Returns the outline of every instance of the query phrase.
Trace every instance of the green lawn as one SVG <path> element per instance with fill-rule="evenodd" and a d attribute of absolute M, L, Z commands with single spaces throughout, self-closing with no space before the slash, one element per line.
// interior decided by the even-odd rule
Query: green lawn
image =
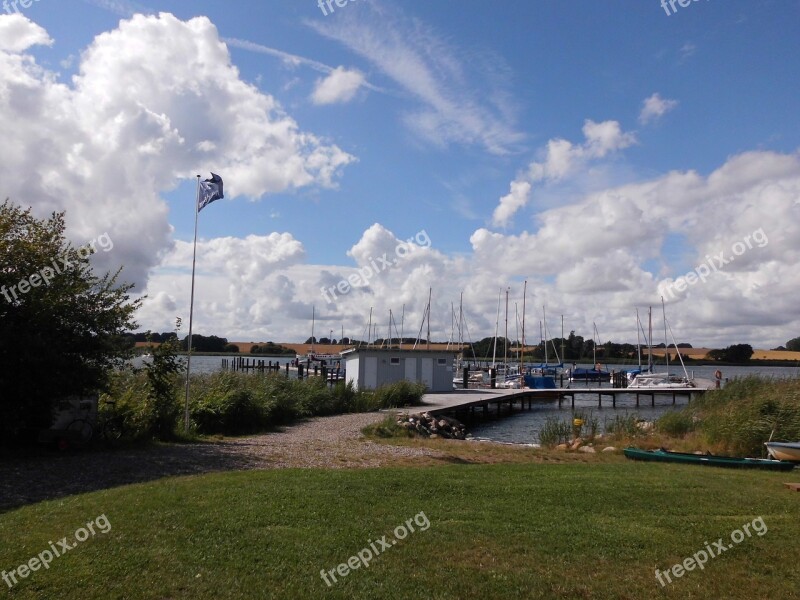
<path fill-rule="evenodd" d="M 66 498 L 0 514 L 0 571 L 12 570 L 103 513 L 112 528 L 91 538 L 10 589 L 0 579 L 0 597 L 23 598 L 139 599 L 220 598 L 633 598 L 739 598 L 796 597 L 800 582 L 796 561 L 800 522 L 800 494 L 783 489 L 782 481 L 800 481 L 800 476 L 624 462 L 612 463 L 495 465 L 356 470 L 298 470 L 228 473 L 171 479 Z M 655 579 L 655 569 L 666 570 L 721 538 L 728 544 L 731 532 L 761 516 L 769 529 L 763 536 L 753 535 L 704 566 L 662 588 Z M 431 523 L 427 531 L 418 530 L 372 559 L 368 568 L 357 568 L 328 588 L 319 573 L 339 565 L 384 535 L 391 540 L 394 528 L 417 515 L 416 530 L 426 519 Z"/>

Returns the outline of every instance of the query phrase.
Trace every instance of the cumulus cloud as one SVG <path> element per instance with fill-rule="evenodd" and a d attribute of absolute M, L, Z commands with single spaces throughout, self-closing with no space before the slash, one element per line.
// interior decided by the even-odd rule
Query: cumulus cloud
<path fill-rule="evenodd" d="M 678 101 L 674 100 L 661 98 L 658 93 L 654 93 L 653 95 L 644 100 L 642 109 L 639 116 L 639 123 L 646 124 L 659 119 L 668 112 L 674 109 L 678 105 Z"/>
<path fill-rule="evenodd" d="M 480 228 L 472 236 L 472 273 L 493 273 L 495 279 L 512 280 L 527 276 L 536 282 L 535 290 L 588 327 L 594 317 L 610 337 L 625 338 L 626 330 L 622 325 L 635 307 L 658 302 L 662 294 L 670 305 L 671 323 L 686 336 L 702 343 L 724 344 L 745 341 L 773 346 L 785 342 L 790 331 L 800 326 L 800 310 L 792 301 L 800 255 L 800 156 L 770 152 L 748 152 L 732 157 L 706 177 L 692 171 L 668 173 L 654 179 L 620 186 L 585 195 L 581 200 L 542 212 L 537 217 L 535 229 L 510 236 Z M 718 264 L 718 255 L 728 261 L 698 283 L 675 290 L 675 281 L 705 264 Z M 603 306 L 602 313 L 586 320 L 582 306 Z M 679 258 L 667 258 L 677 239 L 683 240 Z"/>
<path fill-rule="evenodd" d="M 800 154 L 750 152 L 734 156 L 705 177 L 693 171 L 666 173 L 652 179 L 603 189 L 539 214 L 532 230 L 508 235 L 480 228 L 472 234 L 470 254 L 444 253 L 411 231 L 400 235 L 379 222 L 368 227 L 344 257 L 329 264 L 308 263 L 301 242 L 287 233 L 239 239 L 201 240 L 197 250 L 202 273 L 197 282 L 195 313 L 197 332 L 222 334 L 241 341 L 295 340 L 309 337 L 311 308 L 315 306 L 319 332 L 329 327 L 350 337 L 366 338 L 370 312 L 379 337 L 386 337 L 390 308 L 399 331 L 403 314 L 405 336 L 416 336 L 421 325 L 429 289 L 433 287 L 432 336 L 439 341 L 453 337 L 453 318 L 462 290 L 470 340 L 493 335 L 498 295 L 510 288 L 509 335 L 516 337 L 515 304 L 521 318 L 523 278 L 528 280 L 528 317 L 536 320 L 545 303 L 553 332 L 555 315 L 564 314 L 566 329 L 588 337 L 595 321 L 604 339 L 636 341 L 635 310 L 658 304 L 664 294 L 670 322 L 678 340 L 719 347 L 742 342 L 770 348 L 786 342 L 800 326 L 800 309 L 796 302 L 796 274 L 800 261 Z M 141 321 L 153 329 L 169 330 L 176 315 L 188 315 L 191 244 L 180 242 L 153 275 Z M 720 253 L 736 259 L 680 293 L 669 294 L 670 286 L 679 278 Z M 377 264 L 365 284 L 325 298 L 323 292 Z M 665 250 L 674 250 L 677 236 L 682 244 L 680 257 L 668 257 Z M 400 259 L 395 249 L 410 243 L 413 249 Z M 733 250 L 748 238 L 753 242 L 745 252 Z"/>
<path fill-rule="evenodd" d="M 53 41 L 44 29 L 31 21 L 26 17 L 20 13 L 16 13 L 8 15 L 0 15 L 0 51 L 15 52 L 22 52 L 35 45 L 52 45 Z"/>
<path fill-rule="evenodd" d="M 517 211 L 527 205 L 530 198 L 532 184 L 543 182 L 556 182 L 571 176 L 591 161 L 601 159 L 613 153 L 626 148 L 636 143 L 635 134 L 624 132 L 617 121 L 605 121 L 599 123 L 586 119 L 582 131 L 586 140 L 581 144 L 576 144 L 564 139 L 551 139 L 542 152 L 543 160 L 531 162 L 526 172 L 511 184 L 511 193 L 501 199 L 493 214 L 492 222 L 494 226 L 507 226 Z"/>
<path fill-rule="evenodd" d="M 149 271 L 173 245 L 167 207 L 160 195 L 211 164 L 226 178 L 226 197 L 255 197 L 312 186 L 334 187 L 342 169 L 356 158 L 299 127 L 274 98 L 243 81 L 214 25 L 205 16 L 183 21 L 165 12 L 157 16 L 136 15 L 120 22 L 117 29 L 98 35 L 81 56 L 78 73 L 69 85 L 58 82 L 56 75 L 38 66 L 32 56 L 19 53 L 32 44 L 50 42 L 45 31 L 21 16 L 0 16 L 0 39 L 5 50 L 0 52 L 0 125 L 5 141 L 0 147 L 0 196 L 34 207 L 38 215 L 66 209 L 69 236 L 80 244 L 106 231 L 114 241 L 114 252 L 96 254 L 97 267 L 111 270 L 124 263 L 124 279 L 144 285 Z"/>
<path fill-rule="evenodd" d="M 337 103 L 345 103 L 350 101 L 364 82 L 365 79 L 362 73 L 354 70 L 348 70 L 340 66 L 330 73 L 326 78 L 317 80 L 314 91 L 312 95 L 312 101 L 316 104 L 321 105 Z"/>
<path fill-rule="evenodd" d="M 516 181 L 511 183 L 510 193 L 500 199 L 500 203 L 496 208 L 493 214 L 493 223 L 499 226 L 503 226 L 507 224 L 516 212 L 528 203 L 531 189 L 531 184 L 526 181 Z"/>

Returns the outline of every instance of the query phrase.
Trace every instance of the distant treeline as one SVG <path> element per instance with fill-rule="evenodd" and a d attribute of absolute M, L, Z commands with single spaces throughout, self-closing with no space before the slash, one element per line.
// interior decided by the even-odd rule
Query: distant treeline
<path fill-rule="evenodd" d="M 192 340 L 192 352 L 225 353 L 239 353 L 240 349 L 237 345 L 229 343 L 228 339 L 215 336 L 205 336 L 193 333 Z M 126 338 L 131 348 L 137 342 L 151 342 L 161 344 L 171 339 L 176 339 L 177 335 L 173 332 L 155 333 L 146 332 L 142 333 L 128 334 Z M 295 350 L 270 342 L 266 343 L 251 346 L 250 354 L 278 355 L 295 355 Z M 181 350 L 188 351 L 188 335 L 179 341 Z"/>
<path fill-rule="evenodd" d="M 568 338 L 554 338 L 547 341 L 547 359 L 553 359 L 557 356 L 567 362 L 591 359 L 596 355 L 598 360 L 621 359 L 636 358 L 638 350 L 636 344 L 608 342 L 596 345 L 592 339 L 585 339 L 571 331 Z M 491 357 L 495 351 L 495 337 L 487 337 L 473 344 L 475 356 L 479 358 Z M 519 340 L 514 341 L 498 336 L 497 341 L 496 356 L 512 355 L 516 356 L 517 350 L 521 345 Z M 526 340 L 526 349 L 525 356 L 534 360 L 544 360 L 545 356 L 544 340 L 535 345 L 530 340 Z M 660 343 L 652 348 L 676 348 L 676 344 L 667 345 Z M 677 348 L 682 349 L 692 348 L 692 344 L 684 343 L 678 343 Z"/>
<path fill-rule="evenodd" d="M 293 349 L 274 343 L 270 341 L 263 344 L 255 345 L 251 347 L 250 352 L 251 354 L 274 355 L 290 355 L 294 356 L 296 353 Z"/>
<path fill-rule="evenodd" d="M 309 337 L 303 344 L 336 345 L 349 345 L 358 346 L 367 344 L 367 340 L 358 340 L 354 338 L 343 337 L 338 341 L 334 337 L 333 339 L 325 337 L 321 338 Z M 401 338 L 397 337 L 389 338 L 378 338 L 370 342 L 370 345 L 391 345 L 395 346 L 401 344 L 408 345 L 419 344 L 428 344 L 427 339 L 421 339 L 406 337 Z M 446 342 L 430 342 L 433 343 L 448 343 Z"/>

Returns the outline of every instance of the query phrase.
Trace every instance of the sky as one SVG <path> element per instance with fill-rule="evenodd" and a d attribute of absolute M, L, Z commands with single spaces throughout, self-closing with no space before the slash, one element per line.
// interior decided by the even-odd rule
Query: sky
<path fill-rule="evenodd" d="M 316 337 L 385 337 L 391 334 L 416 337 L 431 294 L 431 338 L 474 340 L 505 333 L 508 292 L 508 335 L 517 340 L 524 309 L 527 343 L 566 330 L 591 339 L 595 325 L 601 341 L 636 342 L 638 317 L 654 306 L 654 328 L 663 331 L 662 304 L 676 341 L 714 348 L 742 342 L 769 349 L 800 335 L 800 154 L 799 0 L 683 0 L 686 6 L 653 0 L 593 1 L 364 0 L 220 1 L 30 0 L 3 3 L 0 14 L 0 195 L 43 216 L 66 210 L 67 236 L 76 245 L 95 243 L 94 267 L 103 272 L 123 267 L 121 279 L 135 284 L 134 297 L 146 296 L 136 318 L 141 330 L 172 331 L 177 316 L 188 329 L 197 180 L 220 174 L 226 194 L 198 214 L 193 332 L 241 341 L 301 342 L 311 335 L 313 310 Z M 453 325 L 463 305 L 463 328 Z"/>

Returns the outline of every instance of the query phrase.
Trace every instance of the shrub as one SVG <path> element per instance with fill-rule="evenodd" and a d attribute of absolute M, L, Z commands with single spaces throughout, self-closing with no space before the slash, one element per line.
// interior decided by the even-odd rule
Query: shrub
<path fill-rule="evenodd" d="M 398 425 L 396 417 L 392 416 L 387 416 L 382 422 L 365 427 L 362 431 L 367 437 L 375 437 L 387 439 L 390 438 L 407 438 L 414 437 L 414 432 Z"/>
<path fill-rule="evenodd" d="M 566 422 L 557 417 L 552 416 L 548 416 L 541 428 L 538 435 L 540 444 L 544 446 L 549 446 L 553 447 L 571 440 L 572 432 L 572 427 L 571 423 Z"/>
<path fill-rule="evenodd" d="M 667 435 L 682 437 L 695 430 L 695 424 L 692 416 L 682 411 L 670 411 L 661 416 L 656 422 L 656 430 Z"/>
<path fill-rule="evenodd" d="M 611 419 L 606 418 L 604 426 L 606 433 L 613 436 L 622 437 L 634 437 L 641 433 L 637 425 L 638 419 L 637 414 L 626 413 L 622 415 L 617 414 Z"/>
<path fill-rule="evenodd" d="M 394 383 L 379 387 L 372 394 L 373 401 L 372 404 L 375 409 L 396 408 L 406 406 L 416 406 L 420 405 L 426 388 L 424 384 L 403 380 Z"/>

